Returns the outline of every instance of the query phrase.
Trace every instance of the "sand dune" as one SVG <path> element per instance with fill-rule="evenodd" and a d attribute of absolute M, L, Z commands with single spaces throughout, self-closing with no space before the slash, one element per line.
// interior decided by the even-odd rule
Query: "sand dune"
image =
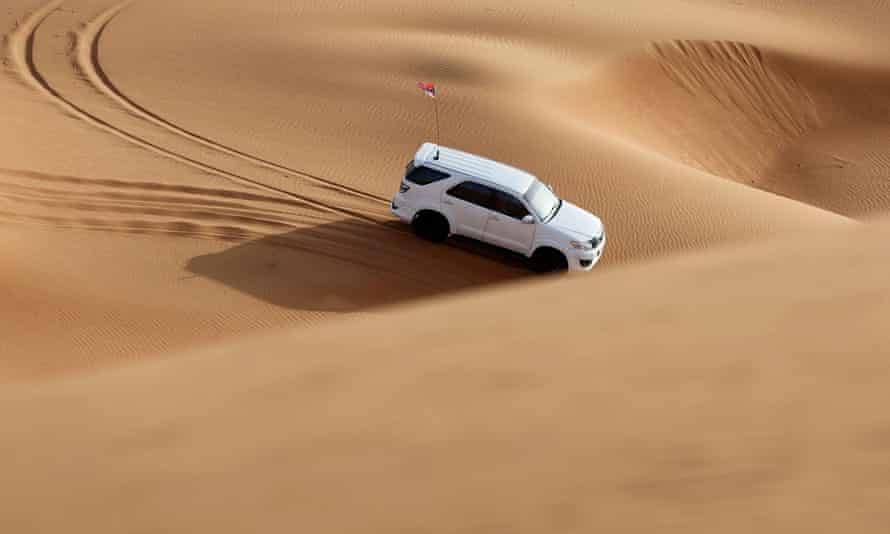
<path fill-rule="evenodd" d="M 0 11 L 0 60 L 0 411 L 5 425 L 0 447 L 0 532 L 240 531 L 248 530 L 509 532 L 830 530 L 883 531 L 886 515 L 884 396 L 888 342 L 887 221 L 890 204 L 890 71 L 887 3 L 881 1 L 719 0 L 532 1 L 330 1 L 8 0 Z M 420 241 L 388 214 L 389 199 L 416 145 L 434 136 L 433 108 L 414 88 L 419 79 L 438 83 L 444 144 L 503 160 L 539 175 L 563 196 L 602 216 L 610 237 L 605 259 L 589 277 L 550 280 L 532 278 L 518 258 L 464 239 L 439 247 Z"/>
<path fill-rule="evenodd" d="M 358 28 L 351 18 L 333 20 L 323 32 L 308 31 L 295 38 L 295 28 L 263 24 L 273 14 L 262 8 L 246 14 L 231 3 L 209 15 L 200 9 L 178 9 L 180 17 L 208 26 L 212 17 L 221 28 L 232 28 L 207 37 L 220 42 L 190 48 L 189 24 L 162 32 L 146 24 L 138 4 L 120 14 L 103 34 L 109 51 L 99 59 L 122 92 L 192 131 L 218 132 L 226 145 L 252 146 L 256 152 L 272 151 L 314 174 L 334 177 L 384 196 L 419 138 L 430 134 L 430 111 L 423 100 L 409 99 L 416 78 L 426 76 L 443 79 L 444 140 L 454 139 L 462 146 L 516 163 L 551 181 L 561 193 L 604 214 L 615 231 L 636 237 L 616 244 L 610 258 L 625 261 L 671 251 L 680 243 L 702 243 L 767 233 L 766 228 L 799 228 L 797 218 L 782 207 L 744 208 L 748 196 L 760 206 L 762 196 L 703 177 L 693 169 L 664 162 L 608 136 L 589 138 L 554 120 L 553 90 L 540 86 L 542 78 L 533 67 L 565 70 L 564 76 L 575 77 L 590 68 L 575 49 L 558 53 L 541 46 L 522 18 L 498 28 L 510 37 L 475 35 L 471 29 L 443 43 L 453 65 L 437 67 L 423 57 L 429 53 L 412 19 L 404 30 L 386 31 Z M 203 80 L 219 77 L 212 55 L 223 46 L 232 53 L 225 58 L 231 68 L 243 68 L 244 90 L 226 91 L 207 97 Z M 504 64 L 501 40 L 513 43 L 525 60 L 530 54 L 533 65 Z M 688 203 L 708 205 L 689 209 L 696 217 L 707 213 L 707 224 L 684 217 L 683 208 L 667 200 L 682 194 Z M 299 120 L 281 122 L 277 110 L 293 110 L 297 98 L 301 118 L 314 124 L 308 131 Z M 456 24 L 448 19 L 430 22 L 435 40 L 450 38 L 449 25 Z M 216 121 L 232 119 L 220 109 L 236 110 L 241 129 L 225 129 Z M 259 110 L 245 104 L 259 89 L 267 105 Z M 293 22 L 311 27 L 322 14 L 309 12 Z M 177 72 L 176 85 L 159 86 L 166 68 Z M 471 46 L 494 52 L 488 57 L 473 56 Z M 830 221 L 826 213 L 799 216 Z M 555 50 L 577 43 L 551 42 Z M 294 56 L 300 59 L 300 68 L 279 68 L 294 63 Z M 256 54 L 257 43 L 265 43 L 265 55 Z M 288 139 L 287 145 L 269 146 L 276 139 Z M 540 144 L 540 138 L 559 139 L 559 143 Z M 507 136 L 490 129 L 496 123 Z M 129 44 L 135 35 L 140 51 Z M 375 78 L 367 71 L 377 65 Z M 119 34 L 127 40 L 116 46 Z M 290 21 L 287 11 L 277 14 Z M 652 221 L 643 229 L 639 221 Z M 361 95 L 346 100 L 345 94 Z"/>

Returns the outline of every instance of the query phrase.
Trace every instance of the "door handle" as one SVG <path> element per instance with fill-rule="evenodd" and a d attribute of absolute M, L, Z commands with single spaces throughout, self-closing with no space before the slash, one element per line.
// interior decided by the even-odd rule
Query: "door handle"
<path fill-rule="evenodd" d="M 441 202 L 444 204 L 449 205 L 453 205 L 453 202 L 450 200 L 449 200 L 446 199 Z"/>
<path fill-rule="evenodd" d="M 490 216 L 491 220 L 499 221 L 501 219 L 498 216 L 494 215 Z"/>

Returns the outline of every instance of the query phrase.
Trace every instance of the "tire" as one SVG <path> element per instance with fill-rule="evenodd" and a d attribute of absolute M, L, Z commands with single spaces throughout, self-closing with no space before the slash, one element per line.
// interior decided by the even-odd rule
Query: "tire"
<path fill-rule="evenodd" d="M 450 232 L 449 224 L 443 215 L 432 211 L 422 211 L 415 216 L 412 225 L 416 234 L 422 238 L 432 242 L 440 243 L 445 241 L 448 237 Z"/>
<path fill-rule="evenodd" d="M 542 247 L 535 251 L 531 258 L 530 266 L 533 271 L 539 273 L 554 273 L 568 270 L 568 263 L 565 255 L 555 249 L 547 247 Z"/>

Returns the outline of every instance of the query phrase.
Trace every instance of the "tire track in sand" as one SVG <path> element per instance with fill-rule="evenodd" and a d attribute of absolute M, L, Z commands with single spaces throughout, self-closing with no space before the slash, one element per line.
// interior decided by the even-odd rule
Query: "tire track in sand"
<path fill-rule="evenodd" d="M 162 209 L 187 209 L 216 210 L 221 214 L 229 213 L 273 221 L 295 227 L 316 219 L 325 221 L 328 217 L 309 210 L 301 203 L 276 196 L 259 195 L 240 191 L 165 184 L 156 182 L 141 182 L 64 176 L 12 169 L 0 168 L 0 197 L 9 199 L 71 201 L 95 203 L 111 207 L 123 207 L 141 206 Z"/>
<path fill-rule="evenodd" d="M 426 282 L 423 273 L 436 266 L 435 259 L 425 259 L 427 270 L 416 271 L 409 267 L 417 264 L 417 258 L 404 247 L 404 239 L 412 239 L 406 232 L 395 231 L 384 225 L 370 225 L 355 219 L 332 220 L 315 212 L 289 213 L 252 208 L 249 204 L 229 203 L 221 210 L 219 198 L 245 199 L 249 201 L 291 206 L 298 203 L 279 197 L 261 197 L 252 193 L 145 182 L 127 182 L 56 175 L 0 168 L 0 175 L 13 181 L 0 180 L 0 222 L 32 226 L 106 232 L 120 234 L 153 235 L 222 241 L 283 249 L 309 254 L 379 273 L 397 276 L 420 287 Z M 382 255 L 367 255 L 369 236 L 377 251 L 385 251 Z M 3 202 L 7 200 L 16 207 L 7 210 Z M 169 193 L 159 199 L 156 195 L 158 190 Z M 123 193 L 117 189 L 132 190 L 133 194 Z"/>
<path fill-rule="evenodd" d="M 377 202 L 385 205 L 389 205 L 389 199 L 300 170 L 273 162 L 219 142 L 180 126 L 137 103 L 125 94 L 110 78 L 100 62 L 99 55 L 101 40 L 107 28 L 120 13 L 136 0 L 126 0 L 111 7 L 89 22 L 78 35 L 75 53 L 77 68 L 94 88 L 133 114 L 181 137 L 218 151 L 262 167 L 343 192 Z"/>
<path fill-rule="evenodd" d="M 298 200 L 307 206 L 322 211 L 355 218 L 381 225 L 383 220 L 377 217 L 359 212 L 355 210 L 329 204 L 310 197 L 275 187 L 204 162 L 161 146 L 120 128 L 90 112 L 66 97 L 50 84 L 40 70 L 34 59 L 34 49 L 37 33 L 43 23 L 60 8 L 65 0 L 53 0 L 42 7 L 29 14 L 20 25 L 9 37 L 8 44 L 11 58 L 17 70 L 27 83 L 50 100 L 56 103 L 69 114 L 126 141 L 158 154 L 207 173 L 215 175 L 243 185 L 272 192 Z"/>

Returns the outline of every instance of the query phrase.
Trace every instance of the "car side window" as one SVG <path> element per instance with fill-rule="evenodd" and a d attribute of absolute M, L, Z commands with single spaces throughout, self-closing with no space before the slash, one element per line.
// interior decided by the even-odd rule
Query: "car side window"
<path fill-rule="evenodd" d="M 421 186 L 426 185 L 449 178 L 449 174 L 426 167 L 414 167 L 413 162 L 408 165 L 406 169 L 407 172 L 405 178 L 408 181 Z"/>
<path fill-rule="evenodd" d="M 494 196 L 494 210 L 509 217 L 520 220 L 527 215 L 529 215 L 529 213 L 525 206 L 514 196 L 501 191 L 495 191 Z"/>
<path fill-rule="evenodd" d="M 469 181 L 458 184 L 447 191 L 448 195 L 488 209 L 494 209 L 494 196 L 495 190 L 484 185 Z"/>

